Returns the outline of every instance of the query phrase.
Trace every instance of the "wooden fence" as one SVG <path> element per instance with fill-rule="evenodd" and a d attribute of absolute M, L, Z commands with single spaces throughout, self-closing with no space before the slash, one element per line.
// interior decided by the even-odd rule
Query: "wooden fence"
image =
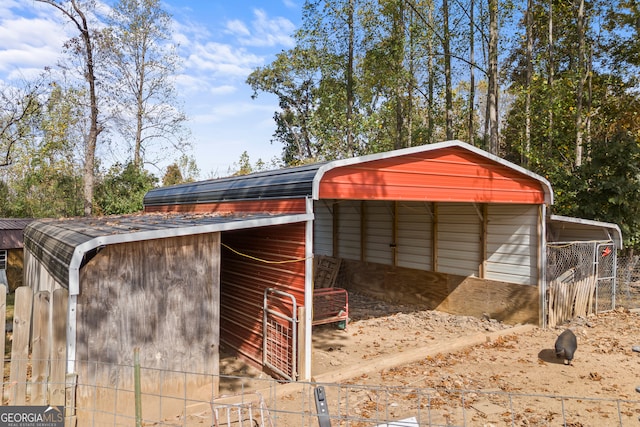
<path fill-rule="evenodd" d="M 3 365 L 2 403 L 10 405 L 65 405 L 66 393 L 66 327 L 68 291 L 64 289 L 55 290 L 52 295 L 49 291 L 41 291 L 34 293 L 30 287 L 24 286 L 16 289 L 15 294 L 13 321 L 5 326 L 5 338 L 10 332 L 10 354 L 8 376 L 6 367 L 7 359 L 6 341 L 2 339 Z M 5 285 L 0 285 L 0 316 L 6 319 L 7 302 L 6 298 L 7 294 Z"/>

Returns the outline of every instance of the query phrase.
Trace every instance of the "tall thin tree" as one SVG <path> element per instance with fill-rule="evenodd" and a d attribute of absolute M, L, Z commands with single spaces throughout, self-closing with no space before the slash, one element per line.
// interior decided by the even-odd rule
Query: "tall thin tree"
<path fill-rule="evenodd" d="M 95 2 L 91 0 L 84 2 L 80 0 L 59 1 L 53 0 L 35 0 L 47 4 L 57 9 L 70 21 L 74 24 L 80 35 L 77 51 L 83 59 L 84 65 L 84 77 L 87 81 L 89 98 L 90 122 L 88 134 L 86 138 L 83 179 L 84 215 L 91 216 L 93 207 L 94 175 L 96 151 L 99 134 L 104 130 L 99 121 L 99 113 L 94 56 L 94 35 L 87 18 L 87 12 L 95 6 Z"/>
<path fill-rule="evenodd" d="M 126 139 L 133 142 L 133 163 L 140 170 L 146 160 L 153 162 L 156 158 L 151 158 L 151 144 L 157 144 L 155 152 L 159 159 L 167 152 L 184 152 L 188 146 L 188 133 L 184 127 L 187 118 L 177 103 L 177 97 L 172 78 L 179 64 L 179 59 L 174 46 L 170 44 L 171 30 L 171 16 L 161 8 L 160 0 L 121 0 L 115 5 L 110 22 L 110 37 L 105 38 L 107 51 L 113 68 L 117 107 L 118 129 Z"/>

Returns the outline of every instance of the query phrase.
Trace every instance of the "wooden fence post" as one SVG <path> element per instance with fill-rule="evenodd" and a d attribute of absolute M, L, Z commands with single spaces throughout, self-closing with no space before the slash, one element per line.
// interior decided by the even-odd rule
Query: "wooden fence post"
<path fill-rule="evenodd" d="M 9 405 L 25 405 L 26 401 L 26 390 L 27 368 L 29 353 L 29 341 L 31 317 L 33 300 L 33 292 L 31 288 L 24 286 L 16 289 L 15 296 L 12 349 L 11 351 L 10 384 L 11 390 L 9 394 Z"/>
<path fill-rule="evenodd" d="M 0 404 L 4 399 L 4 375 L 5 355 L 6 347 L 5 349 L 6 327 L 6 301 L 7 287 L 1 283 L 0 288 L 0 318 L 3 319 L 1 329 L 4 333 L 0 343 L 2 362 L 1 366 L 0 366 L 3 377 L 3 379 L 0 385 Z"/>
<path fill-rule="evenodd" d="M 50 386 L 49 389 L 49 404 L 54 406 L 65 405 L 65 385 L 67 381 L 66 376 L 66 331 L 68 296 L 68 290 L 60 288 L 53 291 L 53 314 L 52 337 L 51 364 L 51 371 L 49 379 Z"/>
<path fill-rule="evenodd" d="M 32 385 L 31 396 L 31 404 L 36 405 L 45 405 L 47 397 L 47 392 L 50 344 L 50 295 L 49 291 L 40 291 L 35 294 L 33 306 L 32 358 L 32 370 L 31 381 Z"/>

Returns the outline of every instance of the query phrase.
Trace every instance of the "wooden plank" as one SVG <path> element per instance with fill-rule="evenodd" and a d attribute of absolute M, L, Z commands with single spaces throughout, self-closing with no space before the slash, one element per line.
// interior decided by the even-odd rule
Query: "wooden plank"
<path fill-rule="evenodd" d="M 49 381 L 50 385 L 49 390 L 49 405 L 65 405 L 65 386 L 66 364 L 66 336 L 68 296 L 68 290 L 64 289 L 56 289 L 53 293 L 52 311 L 53 315 L 51 357 L 51 372 Z"/>
<path fill-rule="evenodd" d="M 306 361 L 307 359 L 305 350 L 306 350 L 305 342 L 306 330 L 306 311 L 304 306 L 300 306 L 302 307 L 298 307 L 298 311 L 297 315 L 298 320 L 297 333 L 297 364 L 298 370 L 299 380 L 305 381 L 309 381 L 311 378 L 304 378 L 307 366 L 306 365 Z"/>
<path fill-rule="evenodd" d="M 27 372 L 29 352 L 29 341 L 30 325 L 33 300 L 33 293 L 31 288 L 25 286 L 17 289 L 15 293 L 14 318 L 13 325 L 13 336 L 11 356 L 10 378 L 9 381 L 11 389 L 9 393 L 9 405 L 24 405 L 26 402 L 26 388 Z"/>
<path fill-rule="evenodd" d="M 387 266 L 379 264 L 365 263 L 342 259 L 343 279 L 340 284 L 349 291 L 364 293 L 389 302 L 415 305 L 423 309 L 435 309 L 454 314 L 482 317 L 486 312 L 493 318 L 512 324 L 521 323 L 531 323 L 538 324 L 538 309 L 539 299 L 537 287 L 477 278 L 454 275 L 414 269 Z"/>
<path fill-rule="evenodd" d="M 47 397 L 47 388 L 50 341 L 49 335 L 50 315 L 50 293 L 47 291 L 40 291 L 35 294 L 33 305 L 33 322 L 32 345 L 32 370 L 31 381 L 32 385 L 31 396 L 31 403 L 35 405 L 45 405 Z"/>
<path fill-rule="evenodd" d="M 6 319 L 6 304 L 7 287 L 4 285 L 0 285 L 0 318 L 2 319 Z M 6 320 L 4 320 L 2 323 L 3 338 L 0 343 L 2 362 L 1 366 L 3 377 L 4 375 L 5 353 L 6 349 L 5 347 L 6 327 Z M 0 397 L 4 396 L 4 379 L 0 385 Z"/>

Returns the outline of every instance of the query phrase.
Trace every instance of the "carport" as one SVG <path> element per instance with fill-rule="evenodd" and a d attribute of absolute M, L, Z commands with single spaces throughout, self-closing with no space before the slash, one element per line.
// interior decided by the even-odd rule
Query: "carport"
<path fill-rule="evenodd" d="M 312 223 L 287 225 L 278 233 L 265 236 L 246 229 L 222 235 L 221 313 L 221 342 L 251 361 L 261 361 L 263 340 L 255 321 L 262 317 L 263 307 L 257 302 L 267 289 L 274 288 L 293 295 L 301 331 L 291 362 L 298 361 L 298 379 L 311 378 L 311 348 L 314 290 L 312 261 L 308 257 L 298 281 L 281 280 L 279 267 L 272 264 L 250 271 L 242 261 L 244 256 L 269 259 L 268 255 L 285 251 L 293 241 L 307 248 L 307 253 L 339 259 L 342 263 L 337 283 L 350 291 L 365 292 L 384 299 L 415 304 L 456 314 L 487 316 L 511 323 L 542 323 L 544 311 L 546 228 L 547 209 L 553 202 L 553 191 L 545 178 L 463 142 L 450 141 L 328 162 L 154 189 L 145 196 L 144 205 L 147 213 L 169 212 L 264 213 L 279 214 L 304 213 L 314 215 Z M 236 308 L 241 300 L 252 302 L 242 312 Z M 254 241 L 256 235 L 262 239 L 259 246 Z"/>

